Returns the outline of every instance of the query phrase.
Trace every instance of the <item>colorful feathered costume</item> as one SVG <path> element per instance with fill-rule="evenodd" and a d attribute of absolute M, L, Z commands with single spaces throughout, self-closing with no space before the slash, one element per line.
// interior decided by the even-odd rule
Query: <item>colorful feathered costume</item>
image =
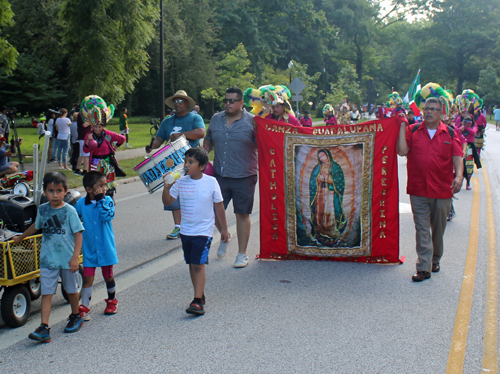
<path fill-rule="evenodd" d="M 338 122 L 340 125 L 349 125 L 351 120 L 351 113 L 349 105 L 347 103 L 343 103 L 340 107 L 339 109 Z"/>
<path fill-rule="evenodd" d="M 81 104 L 81 110 L 80 112 L 85 122 L 90 122 L 95 123 L 96 119 L 102 123 L 102 115 L 101 111 L 96 109 L 101 109 L 106 117 L 106 122 L 110 120 L 113 116 L 115 108 L 113 104 L 107 106 L 106 102 L 100 97 L 96 95 L 90 95 L 85 97 Z"/>
<path fill-rule="evenodd" d="M 485 132 L 487 125 L 487 121 L 484 115 L 481 110 L 483 105 L 483 101 L 473 90 L 469 89 L 464 89 L 461 96 L 462 98 L 464 109 L 473 115 L 475 123 L 477 126 L 477 130 L 474 144 L 476 148 L 479 156 L 484 146 L 484 140 Z"/>
<path fill-rule="evenodd" d="M 453 97 L 450 92 L 445 90 L 438 84 L 432 82 L 427 84 L 420 90 L 416 92 L 414 97 L 414 101 L 418 108 L 422 111 L 425 105 L 426 100 L 431 97 L 438 98 L 442 105 L 442 114 L 447 114 L 450 112 L 451 106 L 453 102 Z"/>
<path fill-rule="evenodd" d="M 86 135 L 84 151 L 91 153 L 89 164 L 90 170 L 102 172 L 106 177 L 107 181 L 107 194 L 112 196 L 116 188 L 115 176 L 124 176 L 123 172 L 119 167 L 114 155 L 115 151 L 112 144 L 122 145 L 126 138 L 104 128 L 98 136 L 94 131 Z M 86 96 L 81 105 L 81 114 L 85 122 L 89 122 L 93 125 L 101 125 L 104 127 L 108 121 L 113 117 L 115 107 L 112 104 L 108 106 L 104 100 L 100 97 L 95 95 Z M 94 145 L 91 147 L 92 141 Z"/>
<path fill-rule="evenodd" d="M 284 118 L 287 123 L 290 116 L 295 117 L 290 102 L 288 101 L 291 97 L 291 92 L 286 86 L 280 85 L 266 85 L 260 87 L 257 89 L 251 87 L 246 89 L 243 96 L 245 105 L 252 107 L 251 113 L 264 118 L 272 112 L 272 105 L 283 104 L 285 111 Z"/>
<path fill-rule="evenodd" d="M 393 116 L 397 114 L 398 113 L 402 112 L 406 115 L 406 109 L 405 111 L 404 104 L 405 104 L 398 92 L 394 91 L 388 97 L 388 101 L 386 104 L 387 107 L 391 109 L 391 116 Z"/>
<path fill-rule="evenodd" d="M 326 104 L 323 108 L 322 113 L 323 111 L 324 121 L 326 124 L 327 125 L 337 125 L 337 120 L 335 116 L 335 111 L 332 105 L 330 104 Z"/>

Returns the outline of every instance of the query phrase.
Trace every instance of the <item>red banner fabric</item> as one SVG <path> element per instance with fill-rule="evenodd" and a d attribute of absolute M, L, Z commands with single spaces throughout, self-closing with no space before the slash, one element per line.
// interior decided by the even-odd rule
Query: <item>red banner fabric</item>
<path fill-rule="evenodd" d="M 260 225 L 260 258 L 289 260 L 296 259 L 332 260 L 377 263 L 401 263 L 399 256 L 399 193 L 396 145 L 400 123 L 396 117 L 345 126 L 297 127 L 281 122 L 255 117 L 259 159 Z"/>

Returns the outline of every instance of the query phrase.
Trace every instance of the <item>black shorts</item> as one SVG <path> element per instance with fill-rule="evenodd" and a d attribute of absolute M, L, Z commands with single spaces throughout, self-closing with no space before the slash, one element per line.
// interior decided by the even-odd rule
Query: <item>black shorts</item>
<path fill-rule="evenodd" d="M 212 240 L 212 237 L 202 236 L 189 236 L 181 234 L 180 236 L 186 264 L 195 264 L 199 265 L 204 264 L 208 264 L 208 255 Z"/>
<path fill-rule="evenodd" d="M 233 178 L 223 177 L 216 174 L 215 176 L 219 184 L 224 201 L 225 210 L 232 199 L 233 201 L 234 214 L 251 214 L 253 207 L 255 190 L 255 186 L 257 181 L 257 175 L 253 175 L 245 178 Z"/>

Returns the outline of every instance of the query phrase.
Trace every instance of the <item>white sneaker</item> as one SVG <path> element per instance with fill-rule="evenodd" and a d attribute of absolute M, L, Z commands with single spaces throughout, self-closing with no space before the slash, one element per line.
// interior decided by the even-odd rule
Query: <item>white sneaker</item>
<path fill-rule="evenodd" d="M 217 253 L 217 256 L 219 259 L 225 256 L 226 254 L 229 243 L 231 241 L 232 237 L 230 236 L 227 242 L 225 243 L 221 241 L 220 242 Z"/>
<path fill-rule="evenodd" d="M 247 255 L 242 253 L 238 253 L 236 260 L 233 266 L 236 268 L 242 268 L 247 266 L 249 260 Z"/>

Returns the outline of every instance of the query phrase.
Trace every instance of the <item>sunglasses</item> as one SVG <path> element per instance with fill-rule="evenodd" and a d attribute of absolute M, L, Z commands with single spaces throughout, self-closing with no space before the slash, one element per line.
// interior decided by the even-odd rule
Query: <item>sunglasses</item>
<path fill-rule="evenodd" d="M 176 104 L 182 104 L 186 101 L 182 99 L 178 99 L 173 101 L 175 105 Z"/>
<path fill-rule="evenodd" d="M 438 108 L 434 108 L 424 107 L 423 110 L 426 111 L 434 112 L 435 111 L 440 111 L 442 110 Z"/>
<path fill-rule="evenodd" d="M 222 100 L 224 104 L 230 103 L 228 104 L 234 104 L 235 102 L 239 102 L 243 100 L 239 100 L 232 98 L 229 99 L 225 98 Z"/>

